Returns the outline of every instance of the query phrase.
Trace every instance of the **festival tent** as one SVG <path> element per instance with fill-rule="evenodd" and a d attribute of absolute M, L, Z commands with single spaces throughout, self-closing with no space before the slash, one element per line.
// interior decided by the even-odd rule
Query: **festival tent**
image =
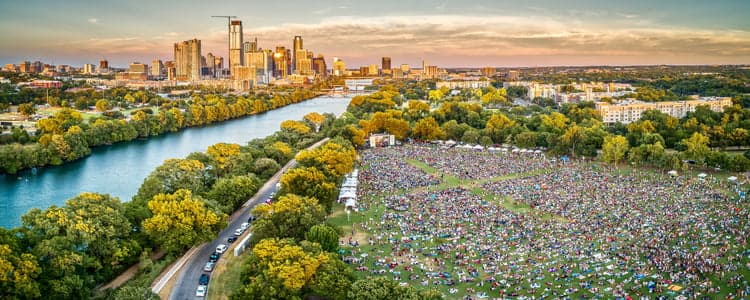
<path fill-rule="evenodd" d="M 473 149 L 478 150 L 483 150 L 484 148 L 484 147 L 480 145 L 477 145 L 473 147 Z"/>
<path fill-rule="evenodd" d="M 678 176 L 678 172 L 676 170 L 672 170 L 668 172 L 669 175 L 673 177 Z"/>
<path fill-rule="evenodd" d="M 357 204 L 355 199 L 351 198 L 349 199 L 347 199 L 345 203 L 345 208 L 351 210 L 357 209 L 356 208 L 356 204 Z"/>
<path fill-rule="evenodd" d="M 449 140 L 444 143 L 447 145 L 455 145 L 456 143 L 456 142 L 452 140 Z"/>
<path fill-rule="evenodd" d="M 738 178 L 735 176 L 731 176 L 727 178 L 729 181 L 736 181 Z"/>
<path fill-rule="evenodd" d="M 705 173 L 701 173 L 697 175 L 697 177 L 702 178 L 708 177 L 707 176 L 707 174 Z"/>

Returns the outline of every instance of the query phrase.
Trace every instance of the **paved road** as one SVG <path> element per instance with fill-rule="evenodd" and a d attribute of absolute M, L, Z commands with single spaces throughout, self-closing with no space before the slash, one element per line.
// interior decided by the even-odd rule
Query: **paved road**
<path fill-rule="evenodd" d="M 228 226 L 220 232 L 217 238 L 196 251 L 195 255 L 189 258 L 177 276 L 177 280 L 174 285 L 169 298 L 172 300 L 204 299 L 195 295 L 201 274 L 204 274 L 203 268 L 211 255 L 219 244 L 227 244 L 227 238 L 233 236 L 236 229 L 240 227 L 240 224 L 247 221 L 250 212 L 255 205 L 262 203 L 269 197 L 271 193 L 276 191 L 276 186 L 282 173 L 296 165 L 296 161 L 291 159 L 284 167 L 259 189 L 255 196 L 250 199 L 237 211 L 232 215 Z M 309 149 L 317 147 L 321 145 L 328 140 L 328 137 L 308 148 Z M 230 244 L 230 248 L 221 256 L 234 255 Z M 235 244 L 249 233 L 248 229 L 235 243 Z M 209 289 L 212 288 L 209 281 Z M 228 266 L 231 267 L 240 267 L 238 266 Z"/>

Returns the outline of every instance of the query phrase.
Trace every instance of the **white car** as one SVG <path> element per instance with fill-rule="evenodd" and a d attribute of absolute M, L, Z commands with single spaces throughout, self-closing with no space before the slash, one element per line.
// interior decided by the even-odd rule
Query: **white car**
<path fill-rule="evenodd" d="M 244 230 L 245 230 L 249 227 L 249 223 L 245 222 L 243 222 L 242 224 L 241 222 L 240 228 Z"/>
<path fill-rule="evenodd" d="M 227 249 L 228 248 L 227 245 L 223 244 L 219 244 L 216 248 L 216 252 L 220 254 L 225 252 Z"/>
<path fill-rule="evenodd" d="M 199 285 L 196 291 L 195 297 L 205 297 L 207 289 L 207 286 L 205 285 Z"/>
<path fill-rule="evenodd" d="M 244 229 L 240 228 L 237 228 L 234 233 L 235 236 L 240 236 L 244 233 Z"/>
<path fill-rule="evenodd" d="M 215 264 L 214 262 L 207 262 L 205 265 L 203 270 L 207 272 L 209 272 L 213 271 Z"/>

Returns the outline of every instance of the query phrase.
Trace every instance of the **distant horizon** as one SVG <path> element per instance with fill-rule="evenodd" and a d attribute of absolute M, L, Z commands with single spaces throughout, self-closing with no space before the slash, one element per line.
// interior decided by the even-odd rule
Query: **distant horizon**
<path fill-rule="evenodd" d="M 445 68 L 500 66 L 513 67 L 619 65 L 742 65 L 750 63 L 750 1 L 734 0 L 679 0 L 614 2 L 589 0 L 567 1 L 543 0 L 515 1 L 475 0 L 470 2 L 453 0 L 384 1 L 323 0 L 312 3 L 306 1 L 262 2 L 231 1 L 218 4 L 195 0 L 172 3 L 138 0 L 109 2 L 29 0 L 25 1 L 0 1 L 0 62 L 16 64 L 25 59 L 77 66 L 106 59 L 113 65 L 122 66 L 137 61 L 149 64 L 153 59 L 172 60 L 173 43 L 195 38 L 202 40 L 202 54 L 211 53 L 227 58 L 227 20 L 210 16 L 233 14 L 242 22 L 245 42 L 258 37 L 259 47 L 272 50 L 277 44 L 290 48 L 295 35 L 303 36 L 305 48 L 317 54 L 322 53 L 330 64 L 332 57 L 341 57 L 349 68 L 379 63 L 382 56 L 392 57 L 392 67 L 402 64 L 421 65 L 421 60 Z"/>

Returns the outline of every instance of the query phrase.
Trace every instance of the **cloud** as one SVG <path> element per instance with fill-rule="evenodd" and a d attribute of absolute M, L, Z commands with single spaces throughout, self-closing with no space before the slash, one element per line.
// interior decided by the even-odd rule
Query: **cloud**
<path fill-rule="evenodd" d="M 97 24 L 98 23 L 98 19 L 96 18 L 91 18 L 87 19 L 87 22 L 94 24 Z"/>

